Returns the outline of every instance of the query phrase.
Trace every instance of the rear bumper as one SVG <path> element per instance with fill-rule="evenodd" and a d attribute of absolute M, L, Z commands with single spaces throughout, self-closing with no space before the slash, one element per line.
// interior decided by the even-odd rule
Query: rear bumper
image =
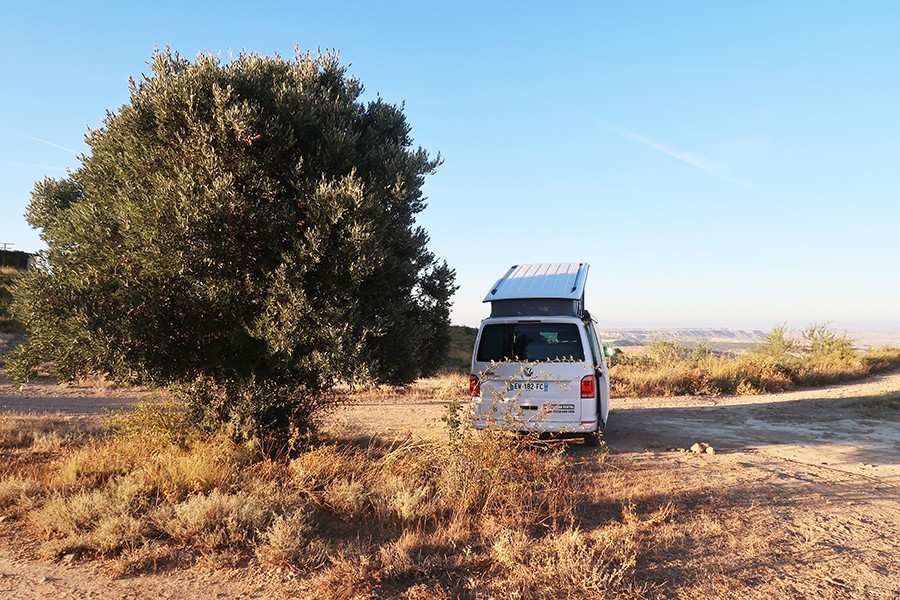
<path fill-rule="evenodd" d="M 573 399 L 569 397 L 545 398 L 539 403 L 531 399 L 526 399 L 488 403 L 480 397 L 474 397 L 469 408 L 469 419 L 473 427 L 480 430 L 487 429 L 495 429 L 508 431 L 550 433 L 562 434 L 567 433 L 580 434 L 597 432 L 604 427 L 598 414 L 585 411 L 584 399 Z"/>
<path fill-rule="evenodd" d="M 598 420 L 583 421 L 549 421 L 537 419 L 514 419 L 472 418 L 471 423 L 474 428 L 479 430 L 492 429 L 530 433 L 581 434 L 599 432 Z"/>

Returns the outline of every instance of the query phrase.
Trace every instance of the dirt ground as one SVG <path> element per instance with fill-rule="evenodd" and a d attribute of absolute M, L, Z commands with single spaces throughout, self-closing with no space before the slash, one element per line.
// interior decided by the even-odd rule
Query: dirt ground
<path fill-rule="evenodd" d="M 575 445 L 568 450 L 584 473 L 598 477 L 655 478 L 652 488 L 658 497 L 660 485 L 678 499 L 680 509 L 709 514 L 711 548 L 699 540 L 640 568 L 660 572 L 659 586 L 651 597 L 726 597 L 739 590 L 728 589 L 729 582 L 740 582 L 742 596 L 760 598 L 900 598 L 900 419 L 900 371 L 858 383 L 765 396 L 725 398 L 614 399 L 604 439 L 607 453 Z M 145 597 L 264 598 L 280 595 L 282 574 L 235 569 L 199 569 L 115 580 L 98 564 L 52 564 L 35 561 L 8 527 L 0 541 L 0 598 L 141 598 Z M 443 401 L 372 398 L 339 410 L 334 428 L 348 433 L 432 437 L 442 436 Z M 98 413 L 150 397 L 149 392 L 63 388 L 46 381 L 21 391 L 6 380 L 0 380 L 0 411 Z M 688 450 L 696 441 L 711 445 L 715 454 L 694 454 Z M 642 497 L 636 482 L 635 502 L 658 502 L 665 499 Z M 710 581 L 695 579 L 699 571 Z"/>
<path fill-rule="evenodd" d="M 743 583 L 742 597 L 764 598 L 900 598 L 900 371 L 850 384 L 770 395 L 718 398 L 700 397 L 613 399 L 604 441 L 609 452 L 598 464 L 589 448 L 574 446 L 569 450 L 589 474 L 605 477 L 620 469 L 656 480 L 649 487 L 667 486 L 685 508 L 712 513 L 712 536 L 720 546 L 683 548 L 684 556 L 673 556 L 661 573 L 660 588 L 664 590 L 673 574 L 681 573 L 688 593 L 662 591 L 660 597 L 733 597 L 736 591 L 714 582 L 691 581 L 693 571 L 721 574 L 722 580 Z M 350 431 L 388 431 L 398 435 L 441 436 L 444 403 L 423 401 L 409 402 L 376 400 L 343 409 L 342 425 Z M 709 444 L 716 454 L 694 454 L 689 449 L 697 442 Z M 662 499 L 641 497 L 639 490 L 636 500 L 660 503 Z M 688 557 L 695 563 L 680 565 Z"/>

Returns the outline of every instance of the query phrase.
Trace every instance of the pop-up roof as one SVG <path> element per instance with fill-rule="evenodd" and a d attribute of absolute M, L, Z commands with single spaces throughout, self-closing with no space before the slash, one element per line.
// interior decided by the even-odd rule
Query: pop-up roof
<path fill-rule="evenodd" d="M 510 268 L 494 285 L 485 297 L 484 302 L 491 302 L 491 316 L 539 316 L 560 315 L 583 316 L 584 306 L 584 291 L 589 264 L 585 263 L 547 263 L 542 264 L 516 265 Z"/>

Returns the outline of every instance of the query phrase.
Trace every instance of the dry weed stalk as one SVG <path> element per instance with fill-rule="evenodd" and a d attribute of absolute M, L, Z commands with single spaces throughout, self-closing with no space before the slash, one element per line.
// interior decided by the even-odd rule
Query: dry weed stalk
<path fill-rule="evenodd" d="M 142 415 L 158 425 L 142 429 L 135 423 L 117 426 L 117 434 L 70 446 L 43 471 L 0 479 L 0 504 L 8 515 L 18 515 L 40 541 L 44 556 L 108 557 L 120 574 L 152 568 L 161 562 L 211 560 L 231 562 L 254 557 L 262 566 L 286 568 L 304 579 L 306 588 L 321 596 L 415 593 L 423 597 L 473 596 L 485 590 L 495 597 L 510 597 L 510 590 L 533 597 L 549 597 L 552 580 L 586 593 L 623 591 L 641 540 L 611 542 L 596 531 L 579 527 L 578 503 L 591 500 L 574 482 L 574 467 L 562 448 L 535 447 L 503 432 L 473 432 L 460 420 L 456 405 L 446 419 L 448 436 L 445 442 L 408 439 L 359 441 L 332 440 L 307 449 L 291 459 L 272 460 L 251 444 L 237 444 L 224 437 L 186 436 L 177 419 L 146 408 Z M 629 537 L 641 527 L 631 524 L 619 533 Z M 528 565 L 540 567 L 529 574 Z"/>

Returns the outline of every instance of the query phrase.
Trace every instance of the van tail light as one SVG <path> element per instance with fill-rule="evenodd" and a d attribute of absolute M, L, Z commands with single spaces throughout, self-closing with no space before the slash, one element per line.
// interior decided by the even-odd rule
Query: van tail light
<path fill-rule="evenodd" d="M 474 374 L 470 374 L 469 379 L 469 388 L 470 396 L 481 396 L 480 381 L 478 376 Z"/>
<path fill-rule="evenodd" d="M 588 375 L 583 377 L 581 381 L 581 398 L 595 398 L 595 379 L 594 375 Z M 471 387 L 471 381 L 470 384 Z"/>

